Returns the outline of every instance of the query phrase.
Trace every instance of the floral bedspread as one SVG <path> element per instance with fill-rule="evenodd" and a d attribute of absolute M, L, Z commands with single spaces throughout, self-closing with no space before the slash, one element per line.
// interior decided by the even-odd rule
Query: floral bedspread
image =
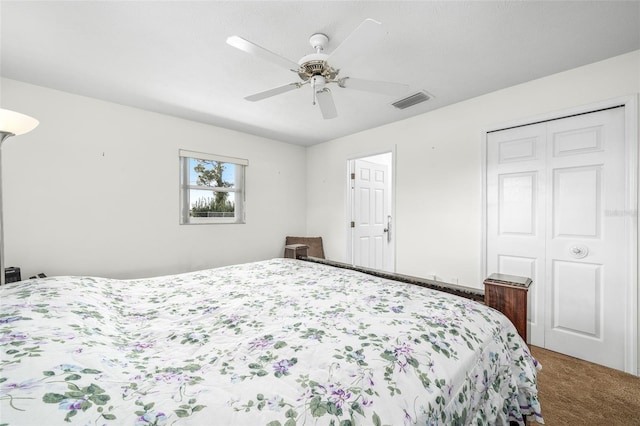
<path fill-rule="evenodd" d="M 0 425 L 270 425 L 492 425 L 509 424 L 509 420 L 524 424 L 524 415 L 533 415 L 542 423 L 536 385 L 537 364 L 512 325 L 501 313 L 474 302 L 444 293 L 327 266 L 288 259 L 276 259 L 178 275 L 136 280 L 119 280 L 85 277 L 56 277 L 12 283 L 0 288 Z"/>

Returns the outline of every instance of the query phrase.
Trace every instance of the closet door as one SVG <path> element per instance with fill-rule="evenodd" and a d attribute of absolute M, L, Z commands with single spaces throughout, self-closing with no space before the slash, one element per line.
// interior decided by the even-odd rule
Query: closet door
<path fill-rule="evenodd" d="M 549 122 L 547 133 L 548 180 L 549 188 L 547 213 L 546 308 L 545 348 L 622 370 L 624 366 L 625 274 L 626 260 L 624 218 L 614 213 L 625 209 L 624 108 L 608 110 Z"/>
<path fill-rule="evenodd" d="M 624 220 L 611 212 L 623 211 L 625 201 L 624 108 L 616 108 L 488 134 L 487 150 L 487 273 L 497 272 L 531 277 L 534 283 L 529 293 L 529 343 L 617 369 L 624 369 L 625 274 L 626 260 Z"/>
<path fill-rule="evenodd" d="M 538 124 L 488 134 L 487 155 L 487 275 L 495 272 L 532 278 L 533 282 L 528 293 L 528 326 L 527 333 L 530 343 L 544 348 L 544 300 L 545 278 L 546 234 L 545 210 L 546 202 L 546 124 Z"/>

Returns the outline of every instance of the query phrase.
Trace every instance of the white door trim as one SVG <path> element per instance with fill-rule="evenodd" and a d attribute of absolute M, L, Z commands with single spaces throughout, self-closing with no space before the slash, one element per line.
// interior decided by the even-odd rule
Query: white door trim
<path fill-rule="evenodd" d="M 617 106 L 625 106 L 625 180 L 627 187 L 627 191 L 625 195 L 625 208 L 623 212 L 615 212 L 624 215 L 625 228 L 630 236 L 626 249 L 626 255 L 629 260 L 625 274 L 627 283 L 626 290 L 625 320 L 623 325 L 625 338 L 625 371 L 635 375 L 639 374 L 638 360 L 638 205 L 638 94 L 634 94 L 568 109 L 503 123 L 490 126 L 482 130 L 481 138 L 482 152 L 482 173 L 481 186 L 482 202 L 481 227 L 482 231 L 481 244 L 481 277 L 486 277 L 487 249 L 487 146 L 487 134 L 494 131 L 546 121 L 592 112 Z"/>

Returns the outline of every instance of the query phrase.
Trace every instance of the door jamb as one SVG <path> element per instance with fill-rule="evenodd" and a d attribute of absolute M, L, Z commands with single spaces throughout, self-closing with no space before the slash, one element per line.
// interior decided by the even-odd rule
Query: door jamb
<path fill-rule="evenodd" d="M 512 127 L 532 124 L 600 110 L 617 106 L 624 106 L 625 118 L 625 178 L 627 189 L 625 196 L 625 228 L 630 236 L 625 251 L 628 260 L 625 275 L 627 277 L 626 294 L 624 334 L 625 338 L 624 363 L 626 372 L 635 375 L 639 375 L 638 356 L 638 333 L 639 327 L 638 306 L 639 302 L 638 279 L 638 142 L 638 94 L 633 94 L 549 113 L 490 126 L 482 130 L 481 135 L 482 140 L 481 213 L 481 276 L 486 277 L 487 247 L 487 145 L 488 133 Z"/>

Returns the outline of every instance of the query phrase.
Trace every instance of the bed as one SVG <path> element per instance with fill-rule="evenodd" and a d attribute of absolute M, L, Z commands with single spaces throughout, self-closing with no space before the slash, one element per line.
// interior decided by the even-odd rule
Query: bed
<path fill-rule="evenodd" d="M 184 274 L 136 280 L 118 280 L 89 277 L 51 277 L 8 284 L 1 289 L 0 338 L 2 353 L 0 369 L 0 425 L 21 425 L 279 425 L 478 425 L 525 424 L 527 416 L 543 423 L 537 395 L 537 363 L 511 323 L 501 313 L 476 302 L 450 294 L 329 266 L 292 259 L 274 259 Z"/>

